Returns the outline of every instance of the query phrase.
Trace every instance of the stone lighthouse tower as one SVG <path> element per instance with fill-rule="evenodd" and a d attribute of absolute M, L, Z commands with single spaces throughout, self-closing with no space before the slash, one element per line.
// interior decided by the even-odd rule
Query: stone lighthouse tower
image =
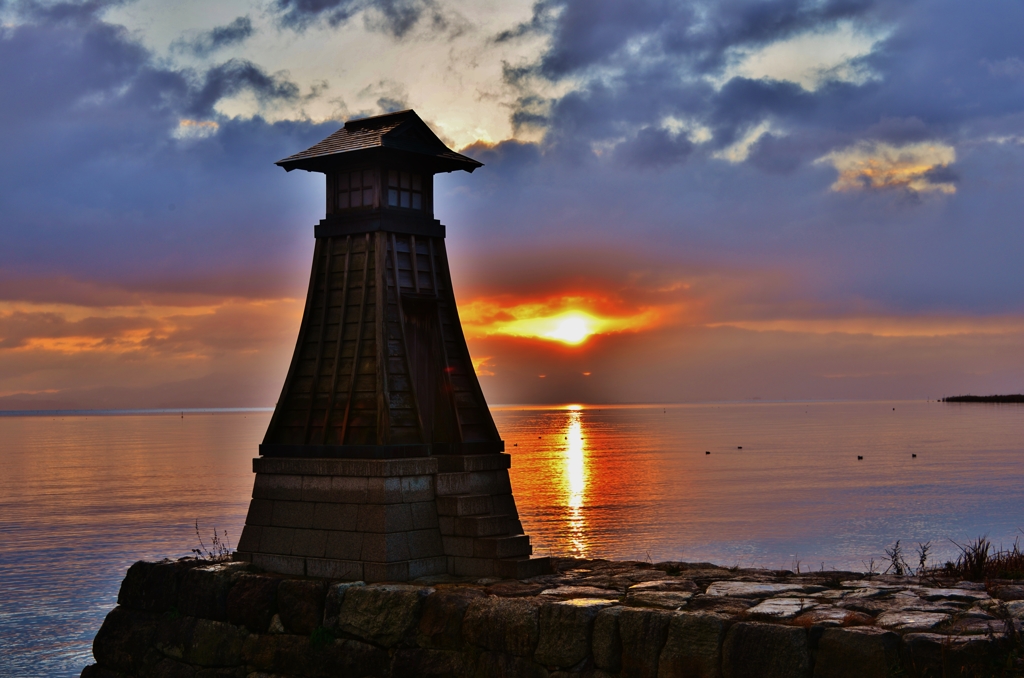
<path fill-rule="evenodd" d="M 520 578 L 548 571 L 547 558 L 530 558 L 532 548 L 519 520 L 508 476 L 510 462 L 479 385 L 459 321 L 445 249 L 445 228 L 433 215 L 433 176 L 439 172 L 473 171 L 482 164 L 449 149 L 412 110 L 352 121 L 313 147 L 275 163 L 287 170 L 322 172 L 326 178 L 326 216 L 318 225 L 308 292 L 296 346 L 278 403 L 254 463 L 255 485 L 237 556 L 269 571 L 333 578 L 400 581 L 439 573 Z"/>

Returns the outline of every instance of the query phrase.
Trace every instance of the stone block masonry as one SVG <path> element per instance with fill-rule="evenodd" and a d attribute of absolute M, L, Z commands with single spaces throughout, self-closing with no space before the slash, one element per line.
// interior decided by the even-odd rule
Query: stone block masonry
<path fill-rule="evenodd" d="M 1024 676 L 1021 647 L 1024 588 L 1007 582 L 976 583 L 837 572 L 806 574 L 721 568 L 707 564 L 559 560 L 553 573 L 520 579 L 436 574 L 405 583 L 372 583 L 266 573 L 249 563 L 182 560 L 133 564 L 122 583 L 117 606 L 108 615 L 93 644 L 96 663 L 85 668 L 82 678 L 317 678 L 329 676 L 511 678 L 843 678 Z"/>
<path fill-rule="evenodd" d="M 524 578 L 548 572 L 547 558 L 533 558 L 529 537 L 523 534 L 509 480 L 510 455 L 499 453 L 385 460 L 297 458 L 256 458 L 252 464 L 256 476 L 251 503 L 236 557 L 263 570 L 297 576 L 356 579 L 369 582 L 402 581 L 439 574 Z"/>

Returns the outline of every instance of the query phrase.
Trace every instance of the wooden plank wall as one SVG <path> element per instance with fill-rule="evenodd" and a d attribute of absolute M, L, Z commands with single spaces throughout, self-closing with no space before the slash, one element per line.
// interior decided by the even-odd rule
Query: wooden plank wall
<path fill-rule="evenodd" d="M 395 444 L 427 442 L 412 382 L 402 300 L 403 295 L 435 299 L 444 355 L 439 356 L 455 416 L 457 442 L 499 441 L 499 437 L 475 374 L 458 317 L 443 239 L 381 232 L 318 239 L 315 247 L 309 291 L 295 353 L 264 443 L 329 445 L 356 444 Z"/>

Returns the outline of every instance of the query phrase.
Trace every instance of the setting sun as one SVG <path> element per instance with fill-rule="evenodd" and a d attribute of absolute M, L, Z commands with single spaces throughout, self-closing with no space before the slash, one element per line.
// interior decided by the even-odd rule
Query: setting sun
<path fill-rule="evenodd" d="M 495 300 L 476 300 L 460 307 L 460 312 L 467 335 L 471 337 L 502 335 L 537 339 L 562 343 L 571 346 L 579 346 L 595 335 L 644 330 L 660 323 L 662 313 L 652 309 L 643 309 L 631 315 L 595 311 L 595 307 L 600 308 L 602 300 L 574 296 L 550 299 L 539 302 L 532 302 L 507 305 Z"/>

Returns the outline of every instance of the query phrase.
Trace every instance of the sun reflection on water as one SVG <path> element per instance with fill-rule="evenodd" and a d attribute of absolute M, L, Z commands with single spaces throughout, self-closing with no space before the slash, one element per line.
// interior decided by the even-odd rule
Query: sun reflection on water
<path fill-rule="evenodd" d="M 565 478 L 568 531 L 569 541 L 575 556 L 586 557 L 589 548 L 588 527 L 586 517 L 583 510 L 585 503 L 588 477 L 586 448 L 583 434 L 582 407 L 574 405 L 567 408 L 566 446 L 565 455 Z"/>

